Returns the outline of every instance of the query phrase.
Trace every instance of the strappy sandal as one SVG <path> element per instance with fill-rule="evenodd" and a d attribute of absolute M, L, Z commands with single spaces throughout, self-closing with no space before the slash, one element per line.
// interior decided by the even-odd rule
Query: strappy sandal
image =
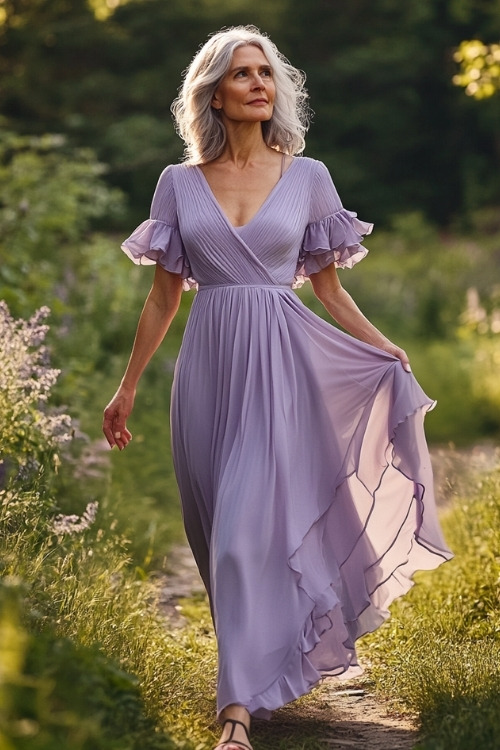
<path fill-rule="evenodd" d="M 237 720 L 231 719 L 226 719 L 223 723 L 223 730 L 228 722 L 232 725 L 232 726 L 230 735 L 228 739 L 220 743 L 213 748 L 213 750 L 217 750 L 217 748 L 222 748 L 226 745 L 232 744 L 242 748 L 245 750 L 251 750 L 250 746 L 238 741 L 233 739 L 237 725 L 241 725 L 244 729 L 247 737 L 250 742 L 249 732 L 246 726 L 243 722 Z"/>

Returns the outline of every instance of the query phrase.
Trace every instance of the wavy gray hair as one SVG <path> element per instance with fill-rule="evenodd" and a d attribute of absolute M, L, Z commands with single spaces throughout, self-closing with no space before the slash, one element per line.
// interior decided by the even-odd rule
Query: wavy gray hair
<path fill-rule="evenodd" d="M 276 93 L 273 114 L 270 120 L 262 123 L 263 136 L 267 145 L 292 155 L 302 152 L 305 145 L 304 137 L 309 125 L 308 95 L 304 87 L 306 75 L 292 66 L 272 41 L 254 26 L 249 25 L 224 29 L 212 35 L 198 52 L 185 72 L 185 77 L 178 96 L 171 106 L 177 131 L 186 144 L 185 159 L 192 163 L 204 163 L 214 160 L 222 153 L 226 140 L 225 126 L 211 105 L 215 91 L 230 67 L 234 52 L 239 46 L 254 45 L 260 48 L 271 66 L 276 87 Z"/>

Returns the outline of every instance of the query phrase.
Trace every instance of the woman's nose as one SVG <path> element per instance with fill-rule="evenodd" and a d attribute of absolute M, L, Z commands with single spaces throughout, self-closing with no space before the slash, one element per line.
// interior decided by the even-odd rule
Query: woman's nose
<path fill-rule="evenodd" d="M 253 82 L 253 88 L 258 88 L 263 89 L 264 87 L 264 82 L 262 78 L 259 74 L 255 74 Z"/>

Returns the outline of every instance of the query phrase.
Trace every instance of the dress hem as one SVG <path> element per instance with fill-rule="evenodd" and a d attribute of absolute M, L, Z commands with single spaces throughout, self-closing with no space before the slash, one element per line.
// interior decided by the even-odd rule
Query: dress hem
<path fill-rule="evenodd" d="M 386 578 L 370 591 L 363 608 L 357 610 L 351 618 L 344 618 L 345 625 L 352 625 L 346 631 L 353 630 L 360 617 L 371 607 L 375 608 L 368 621 L 352 638 L 348 637 L 344 643 L 347 658 L 345 662 L 319 669 L 308 659 L 326 633 L 333 628 L 332 614 L 342 605 L 333 588 L 333 580 L 319 592 L 309 592 L 302 582 L 304 575 L 300 567 L 294 567 L 293 561 L 303 546 L 310 531 L 322 521 L 332 508 L 339 487 L 351 476 L 357 475 L 357 471 L 341 476 L 336 483 L 334 497 L 326 509 L 312 522 L 303 535 L 300 543 L 288 557 L 288 566 L 297 577 L 297 584 L 311 600 L 312 605 L 300 632 L 281 673 L 271 681 L 267 687 L 248 700 L 245 706 L 252 716 L 262 719 L 270 719 L 273 711 L 309 692 L 325 677 L 334 677 L 341 680 L 349 679 L 362 675 L 363 669 L 357 662 L 354 641 L 375 630 L 390 617 L 389 606 L 408 592 L 414 585 L 413 577 L 417 571 L 431 570 L 454 557 L 446 547 L 439 549 L 415 533 L 405 559 L 399 562 Z M 392 444 L 391 459 L 381 473 L 381 477 L 390 465 L 414 484 L 419 484 L 394 463 L 395 453 L 394 443 L 398 427 L 421 412 L 426 413 L 435 407 L 436 402 L 429 399 L 415 407 L 413 411 L 396 421 L 392 428 L 386 450 L 390 450 Z M 384 603 L 383 609 L 377 608 L 372 599 L 377 590 L 392 580 L 394 591 Z M 404 525 L 403 521 L 391 545 L 363 572 L 366 572 L 384 558 L 399 539 Z M 420 492 L 413 495 L 413 502 L 422 503 L 421 516 L 425 509 L 423 498 L 425 488 L 421 487 Z M 421 560 L 414 568 L 410 563 L 417 551 L 428 555 L 425 561 Z M 320 618 L 327 618 L 330 626 L 316 628 Z M 295 685 L 288 679 L 287 674 L 294 674 Z M 408 572 L 400 571 L 404 566 L 409 566 Z M 301 668 L 297 669 L 297 660 L 301 661 Z M 219 715 L 225 706 L 218 708 Z M 367 532 L 364 525 L 362 535 Z M 345 564 L 347 557 L 339 567 Z M 380 484 L 373 492 L 373 497 Z"/>

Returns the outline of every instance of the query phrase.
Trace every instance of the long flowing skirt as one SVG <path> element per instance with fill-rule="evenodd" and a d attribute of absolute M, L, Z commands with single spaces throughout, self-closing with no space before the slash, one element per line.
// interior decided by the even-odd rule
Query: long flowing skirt
<path fill-rule="evenodd" d="M 306 692 L 323 676 L 359 673 L 354 640 L 379 626 L 388 615 L 389 603 L 409 589 L 416 569 L 431 569 L 452 556 L 442 538 L 436 515 L 431 466 L 423 430 L 423 417 L 434 404 L 396 358 L 343 333 L 308 310 L 292 291 L 279 287 L 250 285 L 202 288 L 195 297 L 177 364 L 172 395 L 172 430 L 174 459 L 187 535 L 210 598 L 219 649 L 218 710 L 233 702 L 246 706 L 253 715 L 268 718 L 271 711 Z"/>

